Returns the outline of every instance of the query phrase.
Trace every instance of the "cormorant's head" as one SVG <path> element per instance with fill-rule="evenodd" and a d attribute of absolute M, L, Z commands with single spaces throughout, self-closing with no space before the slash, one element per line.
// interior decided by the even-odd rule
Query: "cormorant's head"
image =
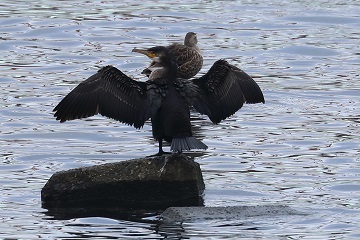
<path fill-rule="evenodd" d="M 196 46 L 198 42 L 197 38 L 197 34 L 193 32 L 188 32 L 185 37 L 184 41 L 184 45 L 191 47 Z"/>
<path fill-rule="evenodd" d="M 172 56 L 166 48 L 166 47 L 161 46 L 158 46 L 154 47 L 146 49 L 139 49 L 135 48 L 131 51 L 133 52 L 137 52 L 143 54 L 147 56 L 155 62 L 159 63 L 159 64 L 163 65 L 168 62 L 172 61 Z"/>

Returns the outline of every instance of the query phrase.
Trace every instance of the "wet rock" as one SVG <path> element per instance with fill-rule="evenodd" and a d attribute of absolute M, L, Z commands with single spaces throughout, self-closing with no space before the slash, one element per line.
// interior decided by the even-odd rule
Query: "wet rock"
<path fill-rule="evenodd" d="M 92 206 L 101 207 L 142 208 L 151 208 L 164 209 L 170 206 L 198 206 L 203 204 L 202 194 L 205 187 L 199 164 L 182 154 L 173 154 L 157 157 L 150 157 L 100 165 L 80 168 L 63 171 L 55 173 L 48 181 L 41 191 L 41 196 L 43 207 L 47 208 L 58 207 L 87 207 Z"/>
<path fill-rule="evenodd" d="M 265 205 L 261 206 L 238 206 L 216 207 L 170 207 L 164 211 L 161 215 L 163 222 L 172 223 L 177 222 L 205 220 L 217 220 L 221 219 L 232 220 L 239 220 L 251 217 L 260 217 L 262 218 L 270 216 L 289 215 L 306 215 L 306 213 L 297 211 L 287 206 L 281 205 Z"/>

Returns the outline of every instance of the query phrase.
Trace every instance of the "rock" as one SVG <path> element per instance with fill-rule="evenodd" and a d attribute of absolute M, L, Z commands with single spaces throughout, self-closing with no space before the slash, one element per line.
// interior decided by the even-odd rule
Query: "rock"
<path fill-rule="evenodd" d="M 155 157 L 150 157 L 75 169 L 68 170 L 55 173 L 48 181 L 41 191 L 41 196 L 43 207 L 47 208 L 72 207 L 109 207 L 134 208 L 139 209 L 143 208 L 150 209 L 164 209 L 171 206 L 199 206 L 203 205 L 202 193 L 205 187 L 199 164 L 182 154 L 174 154 Z"/>
<path fill-rule="evenodd" d="M 289 215 L 306 215 L 307 213 L 300 212 L 293 209 L 288 206 L 280 205 L 264 205 L 260 206 L 238 206 L 216 207 L 169 207 L 161 214 L 162 222 L 167 223 L 186 222 L 206 220 L 217 220 L 221 219 L 226 220 L 239 220 L 248 218 L 253 217 L 260 217 L 262 218 L 270 216 Z"/>

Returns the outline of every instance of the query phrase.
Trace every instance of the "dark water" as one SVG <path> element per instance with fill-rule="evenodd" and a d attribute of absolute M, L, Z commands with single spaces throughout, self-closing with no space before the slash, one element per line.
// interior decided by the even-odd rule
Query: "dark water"
<path fill-rule="evenodd" d="M 118 238 L 149 239 L 173 238 L 178 239 L 227 239 L 232 238 L 255 239 L 360 239 L 359 223 L 360 219 L 360 80 L 360 2 L 347 0 L 293 1 L 206 1 L 197 3 L 170 1 L 123 1 L 5 1 L 0 2 L 0 82 L 1 86 L 0 131 L 0 192 L 0 238 L 17 239 L 114 239 Z M 204 73 L 216 59 L 224 58 L 253 76 L 263 90 L 267 104 L 247 105 L 232 117 L 215 126 L 204 116 L 193 113 L 193 123 L 196 133 L 209 147 L 208 151 L 194 153 L 201 165 L 206 186 L 204 199 L 206 206 L 223 206 L 281 204 L 313 213 L 306 216 L 287 216 L 222 220 L 191 221 L 176 225 L 164 225 L 158 222 L 156 213 L 129 215 L 76 217 L 57 219 L 41 208 L 40 193 L 42 187 L 54 172 L 78 167 L 136 158 L 156 153 L 158 145 L 151 137 L 149 124 L 139 131 L 100 116 L 60 124 L 52 117 L 52 109 L 73 87 L 96 71 L 101 66 L 112 64 L 135 78 L 141 78 L 140 71 L 150 62 L 145 57 L 131 52 L 132 48 L 166 44 L 182 39 L 187 31 L 196 31 L 205 59 Z"/>

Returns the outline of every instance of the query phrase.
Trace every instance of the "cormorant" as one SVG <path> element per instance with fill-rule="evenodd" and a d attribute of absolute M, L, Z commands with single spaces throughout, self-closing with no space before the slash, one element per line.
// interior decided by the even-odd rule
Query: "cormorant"
<path fill-rule="evenodd" d="M 170 52 L 173 56 L 178 66 L 178 77 L 180 78 L 189 79 L 197 74 L 201 69 L 203 65 L 203 58 L 200 50 L 197 44 L 198 42 L 196 33 L 192 32 L 188 32 L 185 37 L 184 44 L 174 43 L 166 47 Z M 160 65 L 153 61 L 146 69 L 141 72 L 147 75 L 150 79 L 154 79 L 162 76 L 161 75 L 163 70 Z M 135 47 L 132 52 L 138 52 L 139 50 Z"/>
<path fill-rule="evenodd" d="M 242 107 L 243 103 L 255 103 L 264 102 L 262 91 L 253 79 L 243 71 L 223 60 L 217 60 L 207 73 L 200 78 L 189 80 L 177 77 L 177 65 L 170 51 L 165 47 L 154 47 L 142 52 L 163 67 L 164 71 L 161 77 L 142 82 L 136 81 L 132 79 L 113 66 L 102 67 L 98 72 L 82 82 L 67 95 L 54 109 L 56 119 L 62 122 L 70 120 L 89 117 L 99 113 L 104 116 L 111 118 L 138 128 L 142 127 L 147 119 L 151 118 L 153 137 L 160 142 L 158 155 L 163 154 L 162 143 L 163 139 L 171 143 L 170 151 L 179 152 L 195 149 L 207 149 L 206 145 L 192 136 L 189 107 L 192 106 L 201 113 L 208 115 L 212 122 L 217 123 L 233 114 Z"/>

